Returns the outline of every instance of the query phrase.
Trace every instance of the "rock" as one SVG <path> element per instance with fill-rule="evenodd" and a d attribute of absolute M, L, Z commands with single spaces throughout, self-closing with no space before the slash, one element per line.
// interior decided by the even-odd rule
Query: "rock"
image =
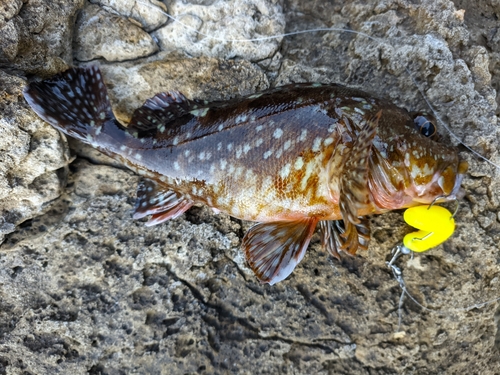
<path fill-rule="evenodd" d="M 227 1 L 219 0 L 204 2 L 186 2 L 177 0 L 170 3 L 169 12 L 179 22 L 171 22 L 153 33 L 163 51 L 176 51 L 190 57 L 206 56 L 226 59 L 240 58 L 255 62 L 271 57 L 278 50 L 280 38 L 276 39 L 266 39 L 268 37 L 283 33 L 284 27 L 284 20 L 282 8 L 277 1 L 271 0 L 257 1 L 235 0 Z M 248 42 L 242 40 L 255 39 L 261 38 L 265 40 Z"/>
<path fill-rule="evenodd" d="M 91 0 L 91 3 L 99 4 L 100 5 L 107 9 L 110 8 L 112 9 L 122 16 L 129 17 L 139 22 L 146 31 L 151 31 L 156 29 L 163 25 L 168 21 L 168 17 L 166 16 L 167 8 L 162 2 L 155 0 L 144 1 L 130 0 Z"/>
<path fill-rule="evenodd" d="M 500 236 L 499 198 L 500 184 L 498 169 L 475 158 L 462 146 L 459 154 L 471 164 L 463 185 L 467 192 L 455 218 L 457 225 L 456 234 L 444 244 L 429 252 L 398 260 L 410 298 L 406 297 L 400 309 L 401 286 L 385 263 L 390 259 L 390 251 L 410 229 L 403 223 L 400 211 L 388 213 L 372 219 L 373 238 L 369 251 L 336 262 L 320 248 L 317 236 L 300 265 L 288 279 L 271 287 L 260 284 L 246 266 L 239 247 L 242 235 L 250 224 L 213 213 L 205 207 L 194 207 L 178 219 L 150 228 L 130 219 L 138 176 L 110 165 L 93 165 L 80 157 L 70 165 L 69 182 L 61 197 L 48 206 L 49 210 L 8 234 L 1 248 L 0 365 L 6 373 L 174 373 L 308 373 L 321 374 L 466 373 L 496 374 L 500 365 L 497 353 L 497 302 L 482 304 L 499 296 L 497 253 Z M 480 152 L 499 164 L 496 94 L 499 46 L 490 24 L 500 10 L 495 2 L 474 3 L 427 0 L 419 3 L 388 1 L 343 2 L 339 1 L 288 1 L 283 11 L 273 2 L 245 3 L 231 13 L 216 0 L 169 5 L 170 12 L 204 20 L 200 31 L 222 25 L 213 14 L 235 15 L 236 30 L 228 23 L 219 31 L 228 35 L 241 35 L 242 24 L 256 26 L 251 16 L 262 12 L 269 25 L 282 25 L 284 16 L 289 31 L 332 26 L 359 30 L 379 38 L 375 41 L 363 36 L 337 32 L 304 34 L 282 40 L 278 45 L 240 51 L 235 43 L 221 43 L 221 47 L 189 31 L 175 37 L 187 44 L 159 44 L 161 52 L 142 60 L 101 64 L 115 110 L 124 122 L 143 100 L 157 91 L 178 89 L 190 97 L 214 100 L 240 95 L 272 85 L 303 81 L 338 82 L 362 88 L 407 108 L 424 110 L 428 108 L 406 71 L 406 67 L 450 128 Z M 18 88 L 10 102 L 9 125 L 0 124 L 3 133 L 26 142 L 28 124 L 37 129 L 42 124 L 31 119 L 19 128 L 13 127 L 32 114 L 19 97 L 25 80 L 18 79 L 11 84 Z M 29 148 L 10 148 L 8 154 L 19 160 L 29 154 Z M 238 56 L 238 60 L 225 63 L 212 57 Z M 442 128 L 443 142 L 458 143 Z M 52 184 L 43 182 L 33 186 L 41 192 Z M 169 29 L 181 34 L 180 25 L 168 24 Z M 39 67 L 50 58 L 40 53 Z M 250 30 L 247 35 L 268 34 L 259 30 Z M 32 175 L 41 168 L 33 161 Z M 9 221 L 8 232 L 18 223 Z M 196 59 L 184 59 L 186 55 L 201 56 Z M 55 131 L 49 139 L 59 139 Z"/>
<path fill-rule="evenodd" d="M 14 231 L 16 226 L 42 213 L 49 203 L 58 197 L 62 192 L 61 179 L 65 175 L 60 169 L 67 165 L 69 156 L 57 131 L 37 117 L 26 104 L 22 95 L 22 90 L 26 82 L 19 78 L 0 71 L 0 222 L 0 244 L 4 239 L 5 235 Z"/>
<path fill-rule="evenodd" d="M 103 58 L 108 61 L 121 61 L 135 59 L 151 55 L 156 52 L 158 48 L 152 37 L 139 27 L 122 17 L 114 15 L 104 10 L 96 5 L 88 5 L 79 15 L 76 26 L 75 41 L 76 59 L 80 61 L 87 61 L 99 58 Z"/>
<path fill-rule="evenodd" d="M 33 0 L 24 4 L 20 1 L 2 0 L 0 4 L 0 69 L 16 72 L 21 72 L 46 77 L 53 75 L 62 70 L 72 61 L 71 46 L 73 34 L 72 24 L 77 10 L 83 6 L 84 0 L 56 0 L 49 3 L 43 0 Z"/>

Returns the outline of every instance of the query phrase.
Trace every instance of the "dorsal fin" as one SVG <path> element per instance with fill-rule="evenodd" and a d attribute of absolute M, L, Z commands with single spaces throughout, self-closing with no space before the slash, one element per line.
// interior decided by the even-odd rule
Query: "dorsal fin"
<path fill-rule="evenodd" d="M 144 105 L 135 110 L 128 127 L 130 132 L 141 132 L 148 131 L 165 126 L 170 122 L 189 113 L 194 103 L 188 99 L 181 93 L 177 91 L 170 91 L 157 94 L 154 97 L 147 99 Z"/>

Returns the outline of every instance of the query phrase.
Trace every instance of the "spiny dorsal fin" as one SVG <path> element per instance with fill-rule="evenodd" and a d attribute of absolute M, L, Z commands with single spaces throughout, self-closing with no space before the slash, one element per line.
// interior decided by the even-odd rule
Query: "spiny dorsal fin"
<path fill-rule="evenodd" d="M 261 282 L 268 283 L 272 285 L 284 279 L 289 276 L 296 266 L 302 259 L 309 244 L 318 220 L 315 218 L 307 218 L 299 221 L 286 221 L 266 223 L 259 223 L 249 229 L 243 240 L 242 246 L 248 263 L 250 267 Z"/>
<path fill-rule="evenodd" d="M 165 126 L 170 122 L 189 113 L 193 106 L 193 102 L 189 100 L 181 93 L 177 91 L 170 91 L 157 94 L 154 97 L 147 99 L 143 106 L 135 110 L 129 125 L 128 128 L 131 132 L 137 131 L 138 132 L 148 131 Z"/>
<path fill-rule="evenodd" d="M 158 183 L 152 180 L 145 179 L 139 183 L 137 191 L 137 198 L 133 218 L 138 219 L 149 215 L 153 215 L 145 225 L 150 226 L 155 225 L 170 219 L 173 219 L 179 216 L 192 206 L 193 202 L 189 201 L 183 196 L 162 186 Z"/>

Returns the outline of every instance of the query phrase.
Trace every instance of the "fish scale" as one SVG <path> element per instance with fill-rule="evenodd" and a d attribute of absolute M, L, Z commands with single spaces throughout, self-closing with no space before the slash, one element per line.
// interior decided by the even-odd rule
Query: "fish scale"
<path fill-rule="evenodd" d="M 43 82 L 32 82 L 25 91 L 25 98 L 38 115 L 57 129 L 90 145 L 121 162 L 144 178 L 138 188 L 134 219 L 151 215 L 147 225 L 154 225 L 179 216 L 194 204 L 201 203 L 241 219 L 259 222 L 243 238 L 242 247 L 249 265 L 261 281 L 273 284 L 287 277 L 304 256 L 315 228 L 319 226 L 322 242 L 328 252 L 337 258 L 340 250 L 351 253 L 367 248 L 371 236 L 366 215 L 444 200 L 454 200 L 462 194 L 460 184 L 468 164 L 458 160 L 457 151 L 418 133 L 409 112 L 386 101 L 377 99 L 362 91 L 338 85 L 298 84 L 280 87 L 246 97 L 212 103 L 188 99 L 178 91 L 157 94 L 134 112 L 127 129 L 114 118 L 99 68 L 92 66 L 87 68 L 74 68 Z"/>

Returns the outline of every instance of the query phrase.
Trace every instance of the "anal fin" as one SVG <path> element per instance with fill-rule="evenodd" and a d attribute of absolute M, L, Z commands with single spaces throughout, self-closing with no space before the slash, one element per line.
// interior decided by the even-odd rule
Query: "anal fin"
<path fill-rule="evenodd" d="M 302 259 L 308 246 L 315 229 L 318 219 L 314 218 L 308 218 L 298 221 L 283 221 L 257 224 L 248 230 L 243 240 L 242 247 L 244 251 L 246 259 L 250 267 L 261 282 L 268 283 L 272 285 L 284 279 L 289 276 L 296 266 Z"/>
<path fill-rule="evenodd" d="M 158 183 L 152 180 L 145 179 L 140 182 L 137 191 L 137 198 L 133 218 L 138 219 L 149 215 L 153 215 L 145 225 L 152 226 L 163 222 L 167 220 L 176 218 L 181 215 L 193 205 L 193 202 L 187 199 L 180 194 L 170 189 L 166 189 Z"/>

